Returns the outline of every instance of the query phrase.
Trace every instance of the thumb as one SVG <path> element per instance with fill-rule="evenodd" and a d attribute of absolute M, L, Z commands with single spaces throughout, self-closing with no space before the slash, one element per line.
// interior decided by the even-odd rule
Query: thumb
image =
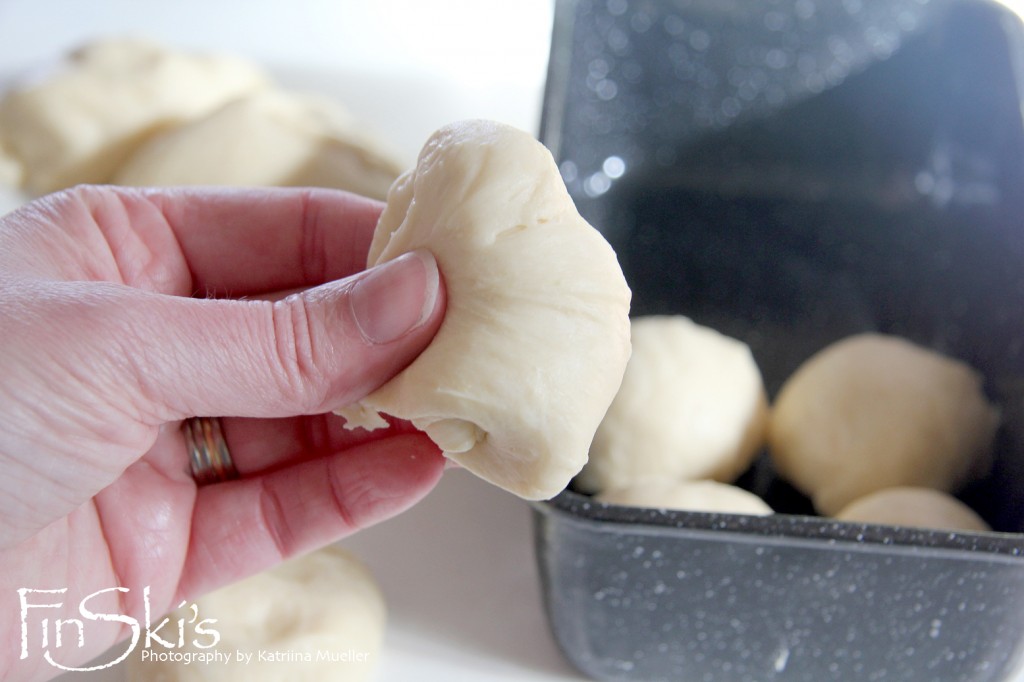
<path fill-rule="evenodd" d="M 165 421 L 200 415 L 217 416 L 278 417 L 326 412 L 357 401 L 401 371 L 428 345 L 441 324 L 447 296 L 434 258 L 429 252 L 417 250 L 352 277 L 313 288 L 277 301 L 233 300 L 206 300 L 164 296 L 132 315 L 133 338 L 144 340 L 142 358 L 131 364 L 145 411 Z"/>

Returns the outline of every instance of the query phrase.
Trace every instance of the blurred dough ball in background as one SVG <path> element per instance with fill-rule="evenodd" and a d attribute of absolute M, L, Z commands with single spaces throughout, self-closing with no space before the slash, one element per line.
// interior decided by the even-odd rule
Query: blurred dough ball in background
<path fill-rule="evenodd" d="M 2 137 L 0 135 L 0 187 L 6 186 L 15 187 L 21 184 L 23 171 L 21 165 L 5 147 Z"/>
<path fill-rule="evenodd" d="M 767 403 L 761 374 L 746 344 L 679 316 L 636 317 L 632 322 L 632 353 L 621 386 L 595 436 L 588 463 L 574 481 L 576 489 L 592 493 L 611 488 L 631 487 L 639 483 L 686 479 L 690 480 L 709 479 L 730 482 L 746 469 L 763 444 L 767 415 Z"/>
<path fill-rule="evenodd" d="M 896 486 L 920 486 L 949 491 L 987 472 L 991 464 L 991 448 L 1000 421 L 999 410 L 988 403 L 982 389 L 982 377 L 966 364 L 894 336 L 869 333 L 849 337 L 830 345 L 807 360 L 783 385 L 772 409 L 768 440 L 773 462 L 780 475 L 811 498 L 817 510 L 824 515 L 834 515 L 848 502 L 881 489 Z"/>
<path fill-rule="evenodd" d="M 324 97 L 296 94 L 275 90 L 264 90 L 234 100 L 211 114 L 155 136 L 140 147 L 114 177 L 115 184 L 142 186 L 206 185 L 261 186 L 310 186 L 342 189 L 383 200 L 391 184 L 403 169 L 390 153 L 382 151 L 383 145 L 362 132 L 359 125 L 340 104 Z"/>
<path fill-rule="evenodd" d="M 770 515 L 774 511 L 757 495 L 733 485 L 712 481 L 681 481 L 677 482 L 647 483 L 626 487 L 606 490 L 594 496 L 597 501 L 627 506 L 690 511 L 762 515 Z"/>
<path fill-rule="evenodd" d="M 878 491 L 852 502 L 837 513 L 836 518 L 844 521 L 946 530 L 983 531 L 991 530 L 987 523 L 970 508 L 947 493 L 926 488 L 896 487 Z"/>
<path fill-rule="evenodd" d="M 0 145 L 21 162 L 24 188 L 37 195 L 82 183 L 108 183 L 118 167 L 140 143 L 157 132 L 210 112 L 233 98 L 269 86 L 269 80 L 258 67 L 232 56 L 193 54 L 170 50 L 146 41 L 131 39 L 112 39 L 94 42 L 70 54 L 50 70 L 15 86 L 0 99 Z"/>
<path fill-rule="evenodd" d="M 193 645 L 193 611 L 187 606 L 169 615 L 166 638 L 176 638 L 178 618 L 186 619 L 186 646 L 173 649 L 178 653 L 209 653 L 216 650 L 230 656 L 230 662 L 159 662 L 142 660 L 143 646 L 138 646 L 125 665 L 127 682 L 257 682 L 261 681 L 318 682 L 325 680 L 356 682 L 371 679 L 376 667 L 385 629 L 386 609 L 383 597 L 371 574 L 354 556 L 335 545 L 289 561 L 197 599 L 198 623 L 205 619 L 217 620 L 203 627 L 220 633 L 219 643 L 207 649 Z M 285 654 L 282 661 L 257 659 L 259 651 Z M 251 661 L 239 660 L 237 652 L 252 653 Z M 212 636 L 202 635 L 200 644 L 210 644 Z M 303 661 L 303 654 L 309 654 L 313 662 Z M 150 648 L 159 652 L 159 643 Z"/>

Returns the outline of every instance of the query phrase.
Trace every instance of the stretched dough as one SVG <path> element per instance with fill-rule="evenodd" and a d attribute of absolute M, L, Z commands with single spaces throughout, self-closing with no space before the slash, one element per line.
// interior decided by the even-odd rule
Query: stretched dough
<path fill-rule="evenodd" d="M 209 115 L 160 134 L 143 145 L 114 176 L 115 184 L 146 186 L 204 185 L 267 186 L 312 186 L 337 188 L 384 200 L 390 186 L 403 169 L 377 142 L 366 136 L 342 106 L 328 99 L 273 90 L 254 93 L 231 102 Z"/>
<path fill-rule="evenodd" d="M 767 402 L 761 374 L 747 345 L 682 316 L 646 316 L 632 320 L 632 352 L 621 387 L 595 435 L 588 462 L 573 484 L 585 493 L 669 479 L 713 479 L 729 483 L 746 469 L 763 444 L 767 418 Z"/>
<path fill-rule="evenodd" d="M 878 491 L 852 502 L 837 513 L 836 519 L 855 522 L 928 528 L 945 530 L 990 531 L 990 527 L 969 507 L 947 493 L 926 488 L 904 487 L 895 487 Z"/>
<path fill-rule="evenodd" d="M 162 630 L 174 639 L 178 620 L 184 618 L 186 623 L 216 620 L 203 626 L 220 634 L 220 641 L 211 648 L 198 648 L 193 641 L 211 645 L 213 636 L 193 634 L 194 625 L 186 625 L 186 644 L 170 651 L 194 654 L 218 651 L 229 657 L 228 661 L 203 662 L 161 661 L 143 658 L 145 647 L 139 645 L 125 664 L 127 682 L 274 682 L 285 680 L 300 682 L 359 682 L 373 677 L 384 635 L 386 612 L 385 602 L 370 572 L 353 556 L 335 545 L 287 562 L 275 568 L 219 590 L 196 601 L 198 617 L 187 607 L 170 615 L 170 623 Z M 157 643 L 150 646 L 151 652 L 168 651 Z"/>
<path fill-rule="evenodd" d="M 778 472 L 811 497 L 819 513 L 834 516 L 845 504 L 875 491 L 896 486 L 918 486 L 950 491 L 973 478 L 986 474 L 991 464 L 991 448 L 1000 420 L 999 410 L 987 402 L 982 390 L 982 377 L 966 364 L 897 337 L 878 334 L 861 334 L 835 342 L 806 361 L 784 384 L 774 404 L 769 426 L 769 448 Z"/>
<path fill-rule="evenodd" d="M 627 506 L 695 511 L 760 515 L 769 515 L 774 512 L 763 500 L 754 494 L 736 486 L 715 481 L 704 480 L 634 484 L 633 486 L 608 489 L 594 496 L 597 501 Z"/>
<path fill-rule="evenodd" d="M 183 54 L 139 40 L 122 39 L 97 42 L 72 53 L 49 77 L 14 88 L 0 101 L 0 133 L 9 149 L 24 167 L 24 181 L 28 190 L 37 195 L 80 183 L 108 182 L 119 165 L 140 142 L 161 129 L 207 113 L 235 97 L 265 86 L 268 82 L 262 72 L 246 62 L 232 57 Z"/>
<path fill-rule="evenodd" d="M 619 386 L 630 351 L 628 314 L 630 293 L 611 246 L 577 212 L 549 152 L 529 134 L 499 123 L 469 120 L 442 128 L 427 141 L 415 169 L 396 181 L 369 251 L 368 266 L 383 262 L 415 249 L 428 249 L 435 255 L 446 282 L 448 305 L 444 322 L 430 346 L 404 371 L 361 402 L 339 411 L 353 428 L 383 426 L 380 412 L 413 421 L 452 459 L 479 476 L 526 499 L 543 499 L 559 493 L 584 464 L 593 435 Z"/>

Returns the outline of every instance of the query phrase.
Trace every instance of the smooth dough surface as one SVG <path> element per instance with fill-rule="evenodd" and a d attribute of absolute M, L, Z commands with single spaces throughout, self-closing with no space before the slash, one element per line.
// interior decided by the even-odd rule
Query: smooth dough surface
<path fill-rule="evenodd" d="M 115 175 L 114 184 L 145 186 L 204 185 L 261 186 L 309 186 L 337 188 L 384 200 L 390 186 L 403 169 L 377 142 L 361 132 L 360 127 L 342 106 L 328 99 L 267 89 L 232 101 L 211 114 L 160 134 L 143 144 Z"/>
<path fill-rule="evenodd" d="M 819 513 L 833 516 L 850 501 L 882 489 L 897 486 L 918 486 L 950 491 L 971 479 L 986 474 L 991 464 L 991 448 L 1000 419 L 999 410 L 988 403 L 983 393 L 981 376 L 966 364 L 897 337 L 878 334 L 862 334 L 842 339 L 814 355 L 785 382 L 774 404 L 769 427 L 769 451 L 780 474 L 811 497 Z"/>
<path fill-rule="evenodd" d="M 378 412 L 409 420 L 425 432 L 449 457 L 477 475 L 526 499 L 544 499 L 559 493 L 586 462 L 590 442 L 621 381 L 630 350 L 628 316 L 630 293 L 610 244 L 578 214 L 548 150 L 529 134 L 500 123 L 468 120 L 442 128 L 425 145 L 416 167 L 394 184 L 370 248 L 368 265 L 372 266 L 416 249 L 428 249 L 435 255 L 446 283 L 448 303 L 445 319 L 433 342 L 409 367 L 363 401 L 339 411 L 354 428 L 383 426 Z"/>
<path fill-rule="evenodd" d="M 761 374 L 746 344 L 680 316 L 651 316 L 635 318 L 632 323 L 632 352 L 622 384 L 594 438 L 588 463 L 573 484 L 584 492 L 596 492 L 610 488 L 669 479 L 713 479 L 729 483 L 746 468 L 763 444 L 767 417 L 767 402 Z"/>
<path fill-rule="evenodd" d="M 213 648 L 199 649 L 190 642 L 173 650 L 192 653 L 219 651 L 232 656 L 230 662 L 188 663 L 141 660 L 143 646 L 139 645 L 125 664 L 127 682 L 213 682 L 217 681 L 318 682 L 325 680 L 356 682 L 370 679 L 377 665 L 386 622 L 386 607 L 379 588 L 368 570 L 349 552 L 333 546 L 287 562 L 275 568 L 226 587 L 197 600 L 199 619 L 217 619 L 205 628 L 218 631 L 221 640 Z M 258 661 L 259 651 L 312 655 L 312 663 L 292 654 L 282 661 Z M 170 615 L 171 623 L 165 630 L 173 631 L 178 618 L 194 618 L 188 607 Z M 254 654 L 249 662 L 236 656 L 237 651 Z M 203 636 L 201 643 L 209 643 L 210 636 Z M 185 632 L 194 639 L 191 629 Z"/>
<path fill-rule="evenodd" d="M 11 153 L 23 164 L 25 186 L 31 193 L 40 194 L 77 184 L 106 182 L 140 142 L 162 129 L 207 113 L 238 96 L 268 84 L 262 71 L 242 60 L 225 56 L 185 54 L 139 40 L 119 39 L 90 44 L 70 55 L 54 72 L 37 81 L 15 87 L 0 100 L 0 133 Z"/>
<path fill-rule="evenodd" d="M 597 501 L 627 506 L 693 511 L 763 515 L 773 514 L 773 510 L 757 495 L 733 485 L 709 480 L 634 484 L 627 487 L 609 489 L 595 496 Z"/>
<path fill-rule="evenodd" d="M 853 501 L 836 514 L 836 518 L 845 521 L 946 530 L 985 531 L 991 530 L 987 523 L 969 507 L 947 493 L 927 488 L 905 487 L 895 487 L 878 491 Z"/>

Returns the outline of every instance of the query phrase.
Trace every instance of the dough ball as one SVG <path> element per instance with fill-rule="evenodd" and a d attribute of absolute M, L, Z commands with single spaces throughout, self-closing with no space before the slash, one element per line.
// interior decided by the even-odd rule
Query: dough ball
<path fill-rule="evenodd" d="M 209 115 L 158 135 L 142 146 L 115 175 L 115 184 L 147 186 L 200 185 L 282 186 L 311 186 L 337 188 L 384 200 L 390 186 L 403 169 L 379 144 L 360 132 L 358 125 L 343 107 L 324 98 L 268 90 L 254 93 L 231 102 Z"/>
<path fill-rule="evenodd" d="M 5 147 L 3 140 L 0 138 L 0 186 L 9 187 L 15 187 L 20 186 L 22 179 L 23 171 L 20 163 Z"/>
<path fill-rule="evenodd" d="M 715 481 L 653 482 L 605 490 L 594 497 L 597 501 L 627 506 L 693 511 L 761 515 L 772 515 L 773 511 L 760 497 L 736 486 Z"/>
<path fill-rule="evenodd" d="M 607 241 L 578 214 L 549 151 L 529 134 L 499 123 L 469 120 L 442 128 L 427 141 L 415 169 L 396 181 L 369 250 L 369 267 L 413 250 L 426 248 L 435 255 L 446 283 L 449 302 L 444 322 L 430 346 L 405 370 L 361 402 L 339 411 L 353 428 L 384 426 L 378 412 L 413 421 L 452 459 L 479 476 L 526 499 L 543 499 L 559 493 L 585 463 L 591 440 L 620 383 L 630 351 L 628 314 L 630 293 L 614 253 Z"/>
<path fill-rule="evenodd" d="M 856 500 L 839 511 L 835 518 L 845 521 L 948 530 L 989 531 L 990 527 L 969 507 L 947 493 L 926 488 L 896 487 L 878 491 Z"/>
<path fill-rule="evenodd" d="M 991 464 L 991 447 L 1000 421 L 999 410 L 988 403 L 982 391 L 982 376 L 963 363 L 896 337 L 872 333 L 853 336 L 832 344 L 805 362 L 784 384 L 776 400 L 769 425 L 769 447 L 778 472 L 811 497 L 819 513 L 834 516 L 846 503 L 881 489 L 897 486 L 919 486 L 951 491 L 975 476 L 985 475 Z"/>
<path fill-rule="evenodd" d="M 747 468 L 763 444 L 767 417 L 767 404 L 762 377 L 747 345 L 680 316 L 651 316 L 635 318 L 632 323 L 632 353 L 621 385 L 593 440 L 589 461 L 573 484 L 582 491 L 591 492 L 667 479 L 713 479 L 729 483 Z"/>
<path fill-rule="evenodd" d="M 0 128 L 6 144 L 24 166 L 25 184 L 31 193 L 40 194 L 77 184 L 106 182 L 140 142 L 161 129 L 207 113 L 234 98 L 266 85 L 267 80 L 259 70 L 243 61 L 230 57 L 183 54 L 141 41 L 124 39 L 99 42 L 76 51 L 48 77 L 14 88 L 0 102 Z"/>
<path fill-rule="evenodd" d="M 194 654 L 220 652 L 230 660 L 188 663 L 145 660 L 142 640 L 126 663 L 127 682 L 315 681 L 353 682 L 370 679 L 376 667 L 383 638 L 386 616 L 384 600 L 371 574 L 356 558 L 338 547 L 329 547 L 287 562 L 275 568 L 219 590 L 196 601 L 199 622 L 205 619 L 217 620 L 203 627 L 218 632 L 221 640 L 211 648 L 198 648 L 192 642 L 196 637 L 193 623 L 186 626 L 186 645 L 169 650 L 154 642 L 149 651 L 170 651 Z M 161 632 L 167 640 L 175 639 L 177 620 L 195 618 L 188 605 L 169 616 L 170 622 Z M 202 635 L 200 643 L 211 644 L 212 636 Z M 238 652 L 252 655 L 251 660 L 238 656 Z M 280 651 L 282 660 L 272 658 Z"/>

